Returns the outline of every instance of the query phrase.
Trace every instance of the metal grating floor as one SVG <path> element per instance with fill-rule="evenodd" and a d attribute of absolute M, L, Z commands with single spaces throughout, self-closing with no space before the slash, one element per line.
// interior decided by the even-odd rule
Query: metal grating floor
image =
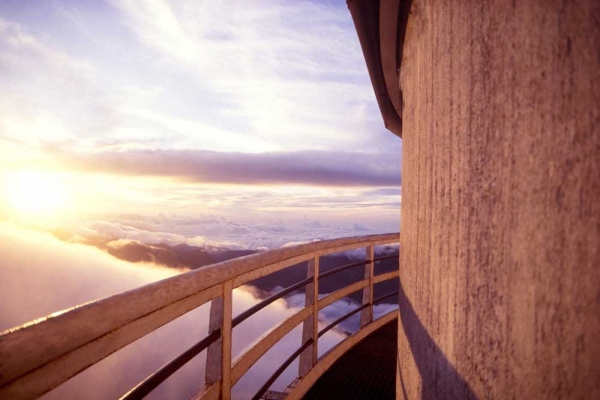
<path fill-rule="evenodd" d="M 331 367 L 313 386 L 304 397 L 305 400 L 328 400 L 375 399 L 380 400 L 395 399 L 395 364 L 397 352 L 397 321 L 394 320 L 373 333 L 364 339 L 334 363 Z"/>

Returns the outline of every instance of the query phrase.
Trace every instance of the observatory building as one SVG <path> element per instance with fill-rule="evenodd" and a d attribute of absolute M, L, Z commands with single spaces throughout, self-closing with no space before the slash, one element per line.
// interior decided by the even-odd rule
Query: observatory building
<path fill-rule="evenodd" d="M 567 399 L 600 397 L 600 266 L 600 2 L 589 0 L 571 1 L 389 0 L 371 1 L 351 0 L 347 1 L 354 20 L 385 126 L 402 139 L 402 204 L 398 346 L 396 397 L 413 399 L 504 398 Z"/>

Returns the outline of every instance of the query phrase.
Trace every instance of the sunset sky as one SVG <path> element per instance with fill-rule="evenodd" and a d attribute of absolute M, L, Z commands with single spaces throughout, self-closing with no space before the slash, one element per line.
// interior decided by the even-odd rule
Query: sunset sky
<path fill-rule="evenodd" d="M 0 303 L 0 331 L 61 310 L 184 272 L 149 262 L 135 264 L 113 257 L 104 246 L 135 241 L 149 245 L 162 243 L 264 250 L 311 240 L 399 231 L 401 191 L 400 164 L 401 140 L 384 129 L 351 17 L 343 0 L 332 2 L 283 1 L 111 0 L 0 0 Z M 207 304 L 116 353 L 46 395 L 45 400 L 68 398 L 115 399 L 208 332 Z M 287 357 L 302 336 L 298 326 L 253 367 L 233 389 L 235 398 L 248 398 Z M 298 310 L 291 295 L 274 303 L 234 332 L 233 345 L 235 353 L 279 321 Z M 205 369 L 202 355 L 154 392 L 157 399 L 195 392 Z M 327 324 L 357 307 L 355 302 L 343 298 L 320 312 L 320 324 Z M 233 292 L 235 313 L 260 301 L 256 293 L 243 287 Z M 346 335 L 335 328 L 321 338 L 319 349 L 324 352 Z M 280 391 L 297 375 L 294 363 L 273 386 Z M 396 305 L 378 304 L 375 314 L 395 309 Z"/>
<path fill-rule="evenodd" d="M 292 1 L 115 1 L 1 1 L 0 5 L 0 219 L 21 225 L 65 232 L 74 237 L 107 236 L 157 243 L 225 244 L 230 246 L 275 248 L 289 242 L 399 230 L 401 140 L 384 129 L 350 15 L 344 1 L 318 2 Z"/>

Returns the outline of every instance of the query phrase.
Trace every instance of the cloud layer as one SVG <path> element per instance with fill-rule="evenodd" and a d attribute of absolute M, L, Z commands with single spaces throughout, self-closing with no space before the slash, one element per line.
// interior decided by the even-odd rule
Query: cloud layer
<path fill-rule="evenodd" d="M 171 276 L 178 272 L 151 265 L 134 265 L 117 260 L 95 248 L 62 242 L 44 233 L 20 229 L 3 223 L 0 227 L 0 281 L 2 285 L 0 292 L 0 331 L 56 311 Z M 148 335 L 105 359 L 45 396 L 46 399 L 76 398 L 98 399 L 117 398 L 162 365 L 189 347 L 206 334 L 209 308 L 205 305 Z M 272 372 L 299 346 L 301 333 L 298 326 L 263 357 L 234 388 L 235 398 L 248 398 L 255 392 Z M 260 335 L 279 321 L 297 311 L 294 298 L 289 298 L 289 304 L 282 300 L 272 304 L 245 322 L 234 330 L 233 355 L 237 354 Z M 203 378 L 204 359 L 202 355 L 157 388 L 150 398 L 158 399 L 187 398 L 194 392 Z M 234 293 L 234 316 L 259 301 L 251 292 L 237 289 Z M 320 340 L 321 354 L 344 337 L 332 330 Z M 282 390 L 296 376 L 297 366 L 295 362 L 275 384 L 275 388 Z M 352 305 L 343 302 L 323 315 L 324 321 L 329 321 Z"/>
<path fill-rule="evenodd" d="M 155 217 L 146 217 L 139 215 L 124 215 L 104 220 L 93 219 L 80 222 L 64 233 L 64 237 L 74 242 L 84 242 L 99 239 L 107 241 L 129 240 L 151 245 L 164 243 L 170 245 L 184 243 L 195 246 L 204 246 L 225 247 L 231 249 L 253 249 L 258 250 L 273 249 L 311 241 L 380 233 L 387 233 L 397 231 L 397 226 L 390 225 L 388 230 L 358 224 L 346 225 L 324 222 L 317 220 L 301 219 L 297 221 L 267 220 L 256 222 L 243 222 L 217 215 L 204 214 L 193 217 L 178 217 L 161 214 Z"/>
<path fill-rule="evenodd" d="M 60 158 L 69 165 L 69 169 L 130 175 L 145 175 L 179 177 L 191 181 L 206 183 L 253 184 L 275 184 L 329 186 L 400 186 L 400 166 L 393 157 L 382 157 L 381 155 L 356 152 L 310 151 L 260 153 L 231 153 L 194 150 L 137 150 L 139 151 L 109 152 L 82 155 L 68 154 L 59 154 Z"/>

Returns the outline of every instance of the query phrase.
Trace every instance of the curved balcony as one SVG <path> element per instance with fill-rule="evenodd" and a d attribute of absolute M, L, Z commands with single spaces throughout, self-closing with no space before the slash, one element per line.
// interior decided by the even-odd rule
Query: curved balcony
<path fill-rule="evenodd" d="M 264 384 L 253 399 L 261 398 L 277 378 L 295 359 L 299 358 L 298 378 L 286 393 L 288 399 L 302 398 L 313 385 L 336 361 L 361 340 L 398 317 L 399 311 L 395 310 L 373 320 L 373 305 L 398 293 L 394 292 L 373 298 L 374 284 L 398 278 L 398 270 L 375 275 L 375 262 L 398 257 L 398 254 L 375 257 L 375 246 L 399 243 L 399 233 L 319 241 L 266 252 L 231 260 L 179 275 L 129 291 L 63 311 L 6 332 L 0 336 L 0 398 L 21 399 L 37 398 L 118 350 L 207 302 L 211 303 L 208 335 L 130 390 L 122 399 L 141 399 L 203 350 L 207 350 L 205 383 L 194 399 L 230 399 L 232 386 L 273 346 L 295 327 L 302 324 L 302 341 L 297 349 Z M 271 303 L 299 289 L 305 289 L 305 307 L 265 333 L 232 361 L 232 331 L 239 324 Z M 307 278 L 282 290 L 232 318 L 232 290 L 251 281 L 298 264 L 308 261 Z M 360 312 L 360 329 L 318 358 L 319 338 L 344 320 Z M 362 305 L 319 330 L 318 311 L 357 291 L 362 291 Z M 364 279 L 319 298 L 319 280 L 357 266 L 364 267 Z M 331 254 L 365 247 L 365 259 L 320 273 L 320 257 Z"/>

